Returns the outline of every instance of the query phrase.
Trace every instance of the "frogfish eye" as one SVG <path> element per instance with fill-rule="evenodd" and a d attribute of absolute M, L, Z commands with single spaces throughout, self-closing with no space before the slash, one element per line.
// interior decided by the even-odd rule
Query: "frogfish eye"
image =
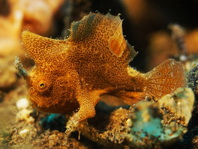
<path fill-rule="evenodd" d="M 41 83 L 39 84 L 40 88 L 44 88 L 46 85 L 43 83 Z"/>
<path fill-rule="evenodd" d="M 38 84 L 38 89 L 41 91 L 43 91 L 47 89 L 48 87 L 47 83 L 44 81 L 40 81 Z"/>

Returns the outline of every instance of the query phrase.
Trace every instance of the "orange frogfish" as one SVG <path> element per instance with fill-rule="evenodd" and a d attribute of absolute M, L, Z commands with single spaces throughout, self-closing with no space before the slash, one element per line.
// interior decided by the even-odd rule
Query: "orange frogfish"
<path fill-rule="evenodd" d="M 30 72 L 27 72 L 19 61 L 16 63 L 19 71 L 24 77 L 27 83 L 29 98 L 33 105 L 33 106 L 42 111 L 56 113 L 70 114 L 74 112 L 67 123 L 66 128 L 67 128 L 66 132 L 68 135 L 79 126 L 79 123 L 87 119 L 95 116 L 95 107 L 102 95 L 111 95 L 119 98 L 130 105 L 137 103 L 137 102 L 146 98 L 152 98 L 156 100 L 165 95 L 171 93 L 178 88 L 185 86 L 185 76 L 182 64 L 172 59 L 166 60 L 149 72 L 147 73 L 141 73 L 129 66 L 129 62 L 136 56 L 136 52 L 130 44 L 124 38 L 122 30 L 122 21 L 119 16 L 114 16 L 110 14 L 103 15 L 99 13 L 90 13 L 81 20 L 72 23 L 69 37 L 63 40 L 57 40 L 44 37 L 35 34 L 25 30 L 22 35 L 22 41 L 24 48 L 31 58 L 35 61 L 35 65 Z"/>

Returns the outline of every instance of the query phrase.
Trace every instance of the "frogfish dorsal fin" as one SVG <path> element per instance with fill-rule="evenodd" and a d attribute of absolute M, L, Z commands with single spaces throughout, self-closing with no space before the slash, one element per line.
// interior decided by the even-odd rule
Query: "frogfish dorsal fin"
<path fill-rule="evenodd" d="M 80 21 L 74 22 L 72 24 L 70 30 L 70 35 L 68 39 L 66 39 L 72 42 L 81 43 L 82 43 L 86 45 L 92 46 L 99 50 L 104 49 L 102 48 L 107 47 L 109 52 L 118 58 L 124 56 L 127 60 L 127 58 L 131 60 L 131 59 L 135 57 L 136 53 L 134 49 L 128 44 L 123 35 L 122 26 L 122 21 L 119 16 L 114 16 L 108 13 L 105 15 L 103 15 L 99 13 L 90 13 L 90 14 L 84 17 Z M 127 54 L 128 56 L 125 55 Z"/>
<path fill-rule="evenodd" d="M 42 64 L 42 62 L 46 62 L 47 59 L 54 54 L 58 54 L 56 53 L 64 49 L 61 43 L 63 41 L 59 40 L 56 40 L 45 37 L 43 37 L 34 33 L 27 31 L 23 31 L 22 36 L 23 47 L 24 47 L 26 51 L 34 60 L 37 64 Z"/>

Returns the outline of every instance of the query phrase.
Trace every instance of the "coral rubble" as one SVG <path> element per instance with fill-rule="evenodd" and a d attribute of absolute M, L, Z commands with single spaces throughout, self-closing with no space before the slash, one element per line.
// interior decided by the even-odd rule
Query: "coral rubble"
<path fill-rule="evenodd" d="M 145 148 L 151 148 L 155 146 L 167 145 L 172 143 L 181 137 L 187 132 L 187 126 L 191 117 L 194 104 L 194 95 L 191 89 L 187 88 L 178 88 L 174 93 L 165 95 L 157 101 L 146 101 L 140 102 L 132 107 L 128 110 L 124 109 L 119 109 L 113 112 L 109 118 L 110 122 L 103 131 L 97 129 L 90 125 L 82 124 L 79 131 L 86 136 L 92 140 L 105 145 L 113 146 L 117 145 L 118 148 L 122 146 L 126 146 L 138 148 L 138 147 Z"/>

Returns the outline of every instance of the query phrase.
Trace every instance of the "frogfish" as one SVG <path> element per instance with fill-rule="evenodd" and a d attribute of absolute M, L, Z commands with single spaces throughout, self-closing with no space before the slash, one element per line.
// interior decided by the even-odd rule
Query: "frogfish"
<path fill-rule="evenodd" d="M 41 111 L 53 113 L 72 114 L 69 119 L 66 125 L 66 133 L 68 135 L 78 127 L 81 122 L 86 120 L 95 116 L 95 107 L 101 98 L 102 95 L 109 95 L 117 97 L 122 100 L 127 104 L 132 105 L 146 98 L 150 98 L 157 100 L 161 97 L 172 92 L 178 88 L 186 85 L 184 69 L 181 63 L 171 59 L 167 59 L 150 71 L 146 73 L 142 73 L 129 66 L 129 62 L 133 60 L 137 53 L 131 45 L 124 39 L 122 28 L 122 21 L 119 16 L 114 16 L 110 14 L 103 15 L 100 13 L 90 13 L 79 21 L 73 22 L 70 29 L 70 35 L 62 40 L 47 38 L 27 31 L 23 31 L 22 36 L 22 44 L 27 53 L 34 61 L 35 65 L 30 71 L 26 71 L 19 60 L 16 62 L 16 66 L 21 75 L 25 78 L 27 84 L 29 99 L 34 107 Z"/>

